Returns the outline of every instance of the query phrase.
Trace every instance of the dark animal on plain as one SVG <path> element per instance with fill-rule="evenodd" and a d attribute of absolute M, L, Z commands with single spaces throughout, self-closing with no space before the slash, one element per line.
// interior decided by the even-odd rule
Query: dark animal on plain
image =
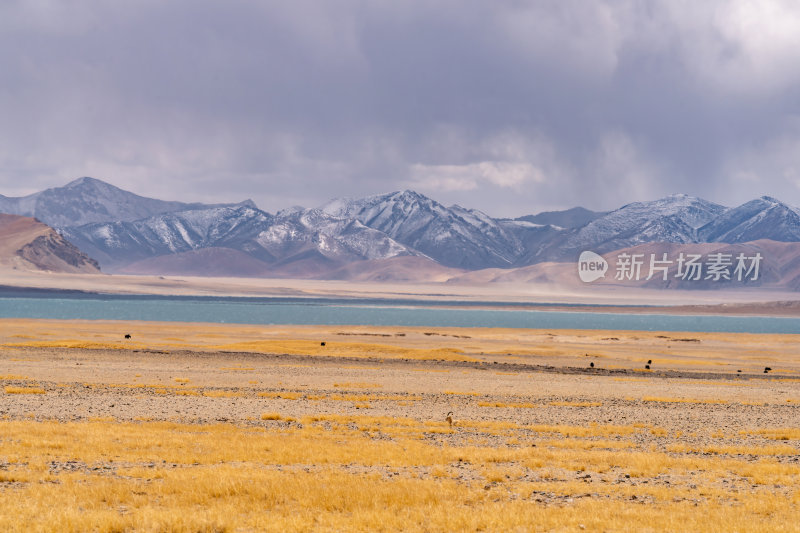
<path fill-rule="evenodd" d="M 125 334 L 124 338 L 127 339 L 131 339 L 131 335 L 129 334 Z"/>
<path fill-rule="evenodd" d="M 765 367 L 764 372 L 765 373 L 767 373 L 772 370 L 771 367 Z"/>
<path fill-rule="evenodd" d="M 593 368 L 594 368 L 594 363 L 592 362 L 590 362 L 590 367 Z"/>
<path fill-rule="evenodd" d="M 650 365 L 648 364 L 646 364 L 645 366 L 646 367 L 644 368 L 649 370 L 650 369 Z"/>
<path fill-rule="evenodd" d="M 320 343 L 320 346 L 324 347 L 325 345 L 326 347 L 326 343 L 324 341 Z"/>
<path fill-rule="evenodd" d="M 648 360 L 647 362 L 648 366 L 650 364 L 652 364 L 652 360 Z"/>

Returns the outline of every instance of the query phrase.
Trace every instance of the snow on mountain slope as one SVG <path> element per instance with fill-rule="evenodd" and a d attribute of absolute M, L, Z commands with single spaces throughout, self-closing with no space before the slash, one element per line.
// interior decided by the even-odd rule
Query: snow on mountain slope
<path fill-rule="evenodd" d="M 159 215 L 132 222 L 96 223 L 62 229 L 63 235 L 80 248 L 92 252 L 104 268 L 114 271 L 156 257 L 208 248 L 231 249 L 237 250 L 267 264 L 292 262 L 292 258 L 314 251 L 321 257 L 332 260 L 337 268 L 344 261 L 387 258 L 402 255 L 422 255 L 396 242 L 381 232 L 367 227 L 355 220 L 333 217 L 318 210 L 293 210 L 274 216 L 254 208 L 239 206 L 186 211 Z M 147 269 L 168 264 L 164 261 L 147 262 Z"/>
<path fill-rule="evenodd" d="M 560 242 L 556 241 L 537 260 L 573 260 L 581 251 L 589 249 L 600 253 L 648 242 L 690 243 L 697 242 L 698 229 L 716 218 L 726 211 L 726 207 L 694 197 L 680 194 L 669 196 L 652 202 L 639 202 L 628 204 L 570 232 L 568 236 Z"/>
<path fill-rule="evenodd" d="M 360 266 L 367 276 L 407 276 L 414 271 L 413 265 L 425 265 L 429 259 L 444 267 L 461 269 L 514 268 L 548 261 L 573 262 L 583 249 L 602 253 L 650 243 L 737 243 L 759 239 L 800 243 L 800 210 L 766 196 L 731 209 L 697 198 L 678 194 L 654 201 L 631 203 L 609 213 L 596 213 L 580 208 L 510 219 L 496 219 L 480 211 L 455 205 L 447 207 L 419 193 L 408 190 L 356 199 L 336 199 L 317 209 L 291 208 L 273 215 L 259 210 L 249 201 L 233 205 L 212 206 L 147 199 L 92 178 L 82 178 L 66 185 L 21 198 L 0 197 L 0 211 L 32 214 L 59 227 L 61 234 L 111 272 L 138 262 L 137 268 L 188 268 L 193 260 L 210 262 L 199 271 L 223 271 L 229 266 L 235 274 L 235 257 L 248 256 L 246 272 L 255 273 L 264 267 L 270 275 L 325 277 L 335 271 L 356 275 L 345 265 L 368 261 Z M 382 261 L 407 257 L 427 260 L 412 260 Z M 209 253 L 189 253 L 211 248 Z M 174 259 L 152 259 L 170 256 Z"/>
<path fill-rule="evenodd" d="M 791 242 L 800 241 L 800 209 L 789 206 L 773 198 L 766 196 L 761 197 L 729 210 L 700 229 L 699 233 L 701 241 L 708 242 L 714 242 L 737 243 L 765 239 L 782 242 Z"/>
<path fill-rule="evenodd" d="M 515 260 L 515 266 L 524 266 L 538 261 L 538 259 L 553 243 L 558 241 L 568 234 L 568 230 L 550 224 L 544 225 L 531 222 L 520 219 L 514 220 L 499 220 L 498 222 L 508 231 L 513 234 L 519 240 L 522 252 Z"/>
<path fill-rule="evenodd" d="M 0 212 L 35 217 L 49 225 L 56 227 L 74 226 L 98 222 L 109 222 L 132 221 L 164 213 L 212 207 L 204 204 L 191 204 L 146 198 L 129 192 L 99 180 L 88 177 L 84 177 L 73 181 L 62 187 L 48 189 L 25 197 L 13 198 L 0 196 Z M 255 207 L 252 201 L 248 200 L 237 205 Z"/>
<path fill-rule="evenodd" d="M 512 266 L 522 252 L 522 245 L 518 238 L 498 221 L 479 211 L 455 206 L 448 208 L 429 198 L 413 191 L 407 190 L 359 199 L 336 199 L 322 206 L 321 210 L 336 217 L 354 218 L 369 227 L 383 232 L 396 241 L 419 251 L 434 259 L 443 265 L 460 268 L 481 268 L 487 266 Z"/>
<path fill-rule="evenodd" d="M 273 224 L 258 236 L 258 244 L 277 257 L 286 257 L 313 248 L 326 257 L 355 260 L 388 258 L 403 255 L 421 255 L 420 253 L 400 244 L 382 232 L 372 229 L 353 219 L 331 215 L 319 209 L 294 209 L 278 213 Z"/>
<path fill-rule="evenodd" d="M 252 207 L 241 206 L 237 207 L 220 207 L 163 214 L 131 222 L 93 223 L 75 227 L 68 227 L 61 230 L 63 235 L 81 249 L 93 253 L 103 267 L 111 269 L 145 259 L 162 255 L 184 252 L 207 247 L 237 247 L 255 239 L 260 232 L 272 222 L 273 216 Z"/>

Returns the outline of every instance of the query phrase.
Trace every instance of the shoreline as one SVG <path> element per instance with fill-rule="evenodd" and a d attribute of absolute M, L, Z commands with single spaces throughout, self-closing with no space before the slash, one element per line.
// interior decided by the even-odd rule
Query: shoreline
<path fill-rule="evenodd" d="M 646 314 L 754 316 L 800 318 L 800 293 L 769 290 L 719 291 L 701 291 L 638 289 L 626 287 L 566 287 L 554 285 L 521 283 L 456 284 L 444 283 L 388 283 L 254 278 L 207 278 L 148 276 L 63 274 L 0 270 L 0 297 L 11 294 L 22 297 L 56 293 L 74 297 L 104 296 L 117 298 L 132 297 L 216 298 L 247 299 L 347 300 L 355 302 L 404 301 L 422 306 L 463 308 Z"/>
<path fill-rule="evenodd" d="M 422 298 L 415 295 L 406 295 L 402 297 L 376 297 L 366 294 L 362 296 L 322 295 L 281 295 L 266 296 L 262 295 L 210 295 L 104 292 L 88 290 L 12 286 L 0 285 L 0 298 L 57 297 L 80 299 L 108 298 L 121 300 L 130 299 L 199 300 L 260 301 L 282 301 L 300 303 L 310 301 L 371 305 L 390 304 L 401 304 L 414 307 L 461 310 L 490 310 L 597 313 L 604 314 L 635 314 L 689 316 L 721 316 L 795 318 L 800 317 L 800 301 L 790 300 L 781 300 L 746 303 L 729 303 L 686 305 L 654 305 L 541 302 L 524 302 L 467 300 Z"/>

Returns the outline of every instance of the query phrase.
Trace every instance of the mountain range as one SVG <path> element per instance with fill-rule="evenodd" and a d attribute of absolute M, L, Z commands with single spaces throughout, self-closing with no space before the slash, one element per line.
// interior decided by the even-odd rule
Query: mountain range
<path fill-rule="evenodd" d="M 800 243 L 800 210 L 765 195 L 735 208 L 684 195 L 674 195 L 653 201 L 631 203 L 609 212 L 595 212 L 580 208 L 535 214 L 512 219 L 492 217 L 476 209 L 443 205 L 417 192 L 407 190 L 361 198 L 335 199 L 315 208 L 291 208 L 272 214 L 259 209 L 250 199 L 234 204 L 211 205 L 145 198 L 94 178 L 81 178 L 68 184 L 20 198 L 0 197 L 0 212 L 33 217 L 51 226 L 78 249 L 98 261 L 104 271 L 149 274 L 224 275 L 351 279 L 389 279 L 419 276 L 424 279 L 442 279 L 485 269 L 519 269 L 547 263 L 574 263 L 582 250 L 592 250 L 600 254 L 655 243 L 690 245 L 708 243 L 740 244 L 760 240 Z"/>

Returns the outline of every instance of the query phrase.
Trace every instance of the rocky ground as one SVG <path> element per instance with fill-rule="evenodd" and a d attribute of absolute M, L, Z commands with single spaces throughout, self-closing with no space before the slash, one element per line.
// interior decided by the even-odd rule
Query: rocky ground
<path fill-rule="evenodd" d="M 520 424 L 609 425 L 646 424 L 671 432 L 680 431 L 698 440 L 720 431 L 735 436 L 740 429 L 797 426 L 800 422 L 800 379 L 790 374 L 725 373 L 712 371 L 612 369 L 496 361 L 456 361 L 280 355 L 179 350 L 172 351 L 33 347 L 3 348 L 0 371 L 3 387 L 38 389 L 43 393 L 6 393 L 0 395 L 0 417 L 72 420 L 109 416 L 119 420 L 155 419 L 205 423 L 217 421 L 245 422 L 259 419 L 261 413 L 276 412 L 292 418 L 331 414 L 407 417 L 423 421 L 442 421 L 451 410 L 457 420 L 508 421 Z"/>

